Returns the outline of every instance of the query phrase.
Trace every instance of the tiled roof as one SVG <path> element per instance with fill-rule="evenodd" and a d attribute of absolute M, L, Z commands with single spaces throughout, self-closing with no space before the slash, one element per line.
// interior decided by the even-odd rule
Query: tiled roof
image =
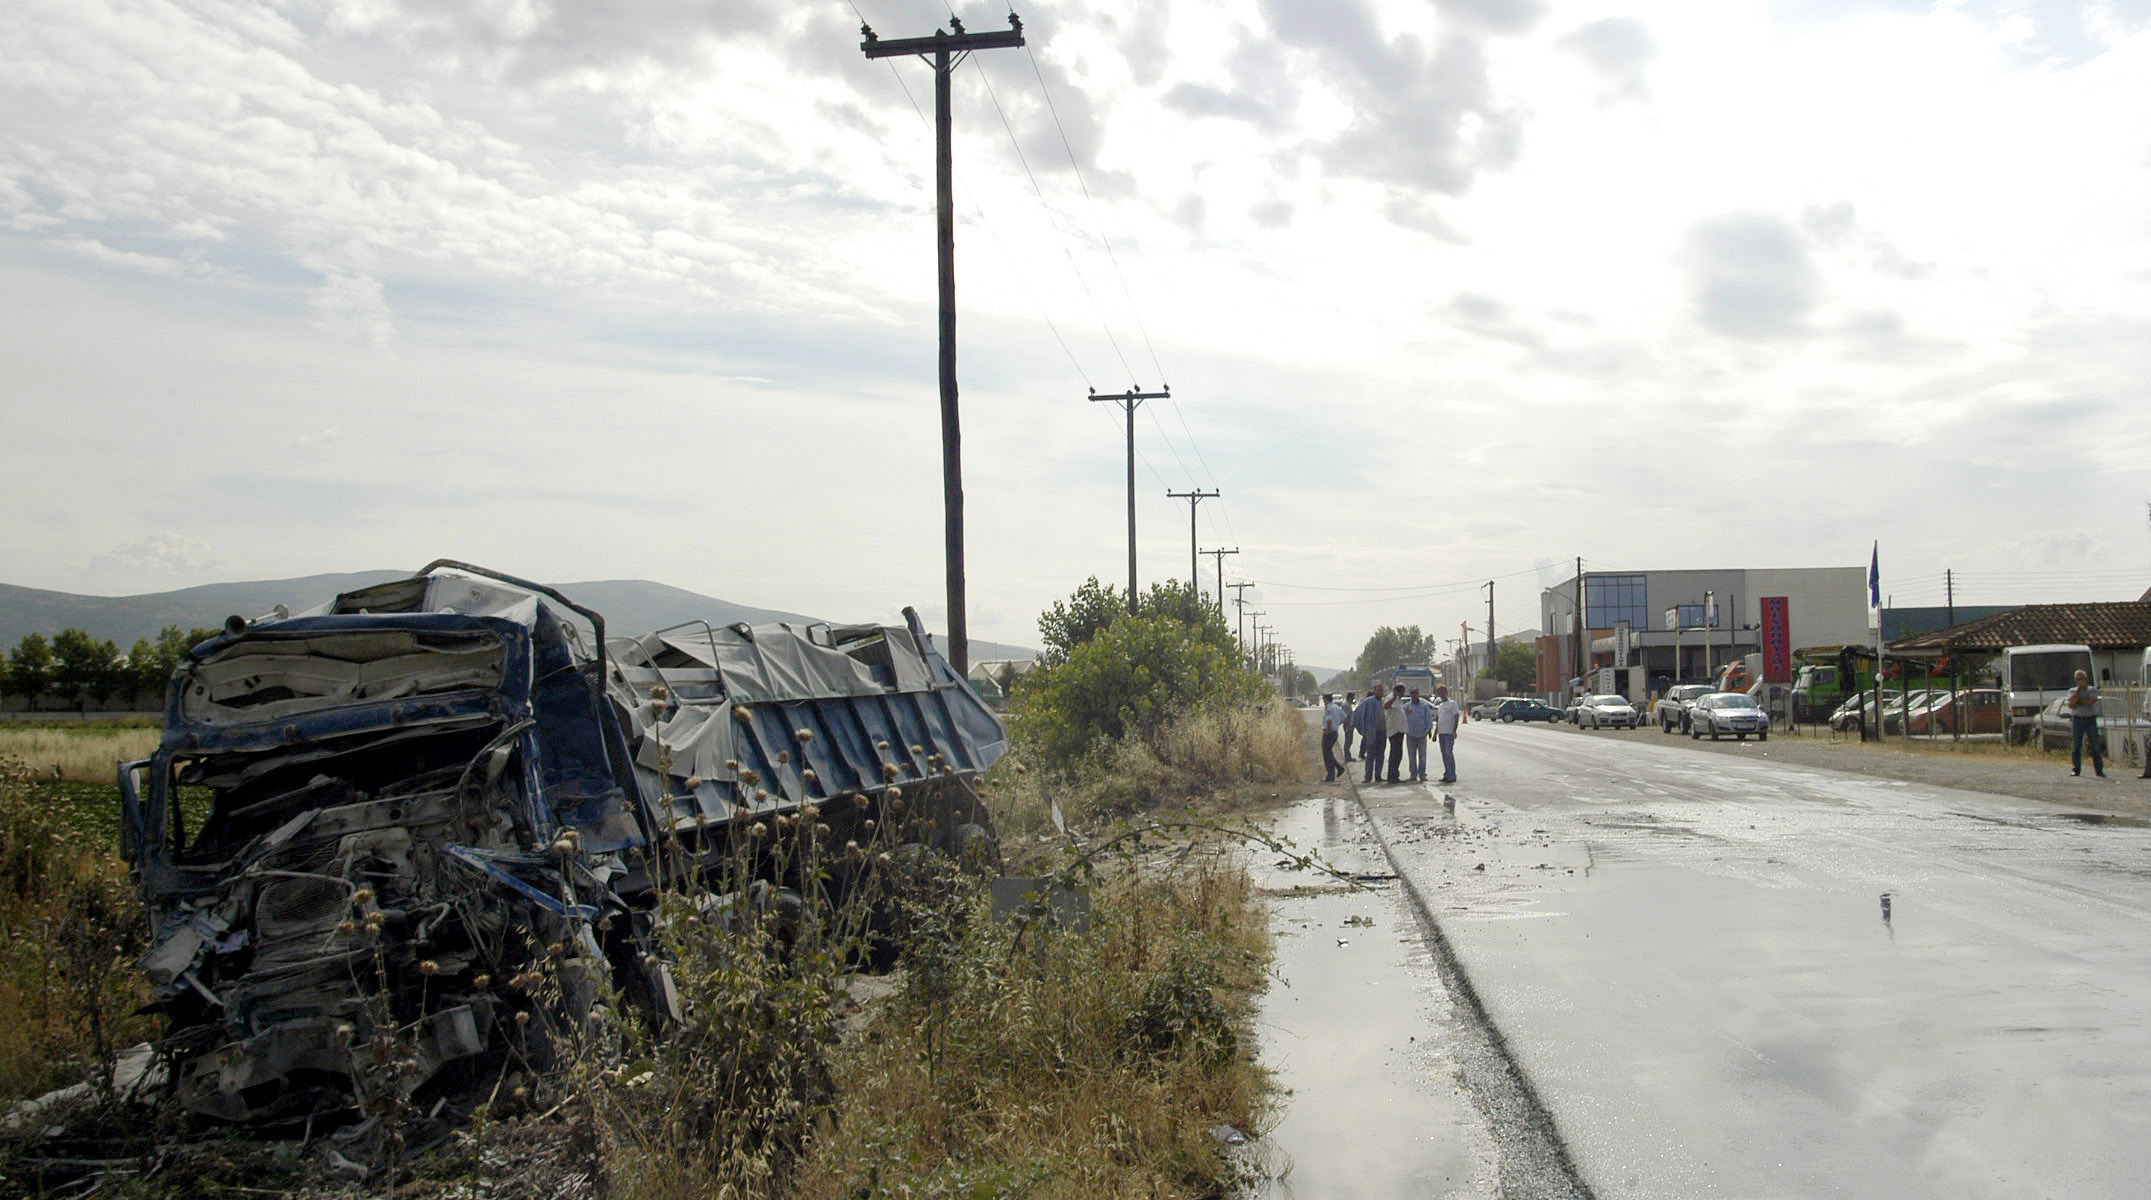
<path fill-rule="evenodd" d="M 1889 644 L 1889 649 L 1905 651 L 1939 650 L 1998 650 L 2011 646 L 2046 644 L 2084 644 L 2096 649 L 2132 649 L 2151 646 L 2151 600 L 2136 601 L 2027 605 L 1944 629 L 1899 639 Z"/>

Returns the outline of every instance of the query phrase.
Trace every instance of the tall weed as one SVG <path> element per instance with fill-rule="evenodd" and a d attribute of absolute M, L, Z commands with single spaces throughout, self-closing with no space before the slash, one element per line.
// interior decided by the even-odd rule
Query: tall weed
<path fill-rule="evenodd" d="M 96 1065 L 108 1068 L 117 1049 L 141 1040 L 149 1033 L 150 1020 L 129 1014 L 147 995 L 130 965 L 145 945 L 144 918 L 116 853 L 82 844 L 48 805 L 40 802 L 28 768 L 19 760 L 0 758 L 0 1013 L 9 1014 L 0 1024 L 0 1099 L 22 1099 L 83 1078 Z"/>

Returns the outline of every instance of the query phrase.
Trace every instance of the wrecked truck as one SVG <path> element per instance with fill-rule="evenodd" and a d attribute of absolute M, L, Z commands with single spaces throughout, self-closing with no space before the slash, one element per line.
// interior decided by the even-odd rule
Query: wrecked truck
<path fill-rule="evenodd" d="M 782 837 L 908 842 L 974 858 L 992 854 L 991 834 L 971 781 L 1005 751 L 1005 731 L 906 610 L 906 625 L 682 625 L 630 637 L 610 637 L 603 616 L 542 585 L 446 559 L 404 579 L 344 594 L 312 613 L 233 620 L 187 655 L 170 684 L 163 736 L 152 758 L 120 765 L 123 846 L 152 919 L 152 945 L 140 964 L 168 1026 L 161 1046 L 180 1104 L 204 1119 L 259 1125 L 382 1110 L 385 1102 L 452 1119 L 513 1073 L 546 1070 L 559 1034 L 607 996 L 638 1004 L 661 1022 L 678 1009 L 654 924 L 664 888 L 739 886 L 722 863 L 786 861 L 763 850 Z M 809 902 L 831 876 L 792 866 L 754 881 L 758 903 Z"/>

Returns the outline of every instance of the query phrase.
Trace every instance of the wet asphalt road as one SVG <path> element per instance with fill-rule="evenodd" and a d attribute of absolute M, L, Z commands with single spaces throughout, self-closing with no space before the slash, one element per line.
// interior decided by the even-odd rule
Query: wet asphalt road
<path fill-rule="evenodd" d="M 2048 805 L 1654 744 L 1655 731 L 1593 733 L 1476 724 L 1460 740 L 1454 814 L 1430 787 L 1364 786 L 1359 792 L 1395 862 L 1422 895 L 1501 1038 L 1551 1115 L 1581 1175 L 1598 1197 L 2139 1197 L 2151 1191 L 2151 829 Z"/>

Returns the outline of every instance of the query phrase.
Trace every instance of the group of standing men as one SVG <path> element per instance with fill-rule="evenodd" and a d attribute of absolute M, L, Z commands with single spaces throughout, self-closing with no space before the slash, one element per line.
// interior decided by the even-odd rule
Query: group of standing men
<path fill-rule="evenodd" d="M 1436 783 L 1455 783 L 1454 739 L 1464 718 L 1460 706 L 1449 696 L 1447 686 L 1438 686 L 1432 702 L 1398 684 L 1386 701 L 1378 689 L 1354 705 L 1352 692 L 1340 703 L 1332 692 L 1323 694 L 1322 743 L 1327 783 L 1346 775 L 1345 763 L 1351 761 L 1351 737 L 1357 732 L 1365 765 L 1362 782 L 1371 784 L 1382 778 L 1386 760 L 1388 783 L 1401 783 L 1400 774 L 1408 766 L 1411 782 L 1427 782 L 1426 743 L 1430 734 L 1436 737 L 1445 773 Z M 1344 756 L 1340 761 L 1336 750 L 1342 737 Z"/>

